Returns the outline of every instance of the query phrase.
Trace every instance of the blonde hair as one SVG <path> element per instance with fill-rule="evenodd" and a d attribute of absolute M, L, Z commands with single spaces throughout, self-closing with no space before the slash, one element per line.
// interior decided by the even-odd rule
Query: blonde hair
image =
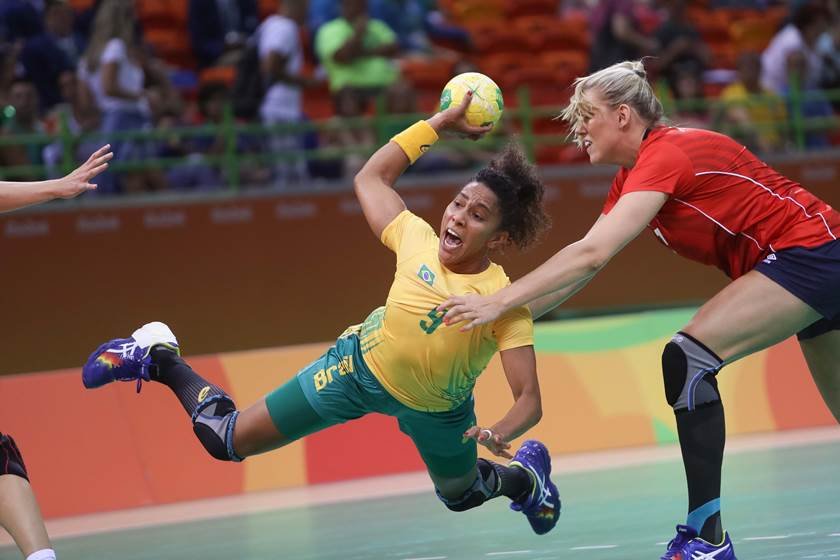
<path fill-rule="evenodd" d="M 570 124 L 570 135 L 578 146 L 583 145 L 578 133 L 583 120 L 592 116 L 595 110 L 594 105 L 583 96 L 589 89 L 596 89 L 612 108 L 624 104 L 632 107 L 645 122 L 650 126 L 662 123 L 664 119 L 664 111 L 661 103 L 647 79 L 647 74 L 642 61 L 638 60 L 618 63 L 584 77 L 577 78 L 574 83 L 574 91 L 569 104 L 558 117 Z"/>
<path fill-rule="evenodd" d="M 133 9 L 133 0 L 107 0 L 100 3 L 93 22 L 91 35 L 88 46 L 84 55 L 84 60 L 87 70 L 92 73 L 98 69 L 102 53 L 108 41 L 114 38 L 119 38 L 124 42 L 127 49 L 135 44 L 135 21 Z"/>

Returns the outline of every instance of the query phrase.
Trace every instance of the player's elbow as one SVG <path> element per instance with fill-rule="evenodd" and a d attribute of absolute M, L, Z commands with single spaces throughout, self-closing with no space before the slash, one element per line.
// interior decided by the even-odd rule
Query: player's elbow
<path fill-rule="evenodd" d="M 584 241 L 580 245 L 579 249 L 580 253 L 580 266 L 586 277 L 593 276 L 605 266 L 612 256 L 611 252 L 598 244 L 590 243 Z"/>
<path fill-rule="evenodd" d="M 369 183 L 370 179 L 365 169 L 363 168 L 355 175 L 353 183 L 354 191 L 358 197 L 363 191 L 365 184 Z"/>

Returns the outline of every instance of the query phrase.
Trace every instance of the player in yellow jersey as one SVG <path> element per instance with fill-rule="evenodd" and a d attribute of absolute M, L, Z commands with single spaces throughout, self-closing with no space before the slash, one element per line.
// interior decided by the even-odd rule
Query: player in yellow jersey
<path fill-rule="evenodd" d="M 454 293 L 491 294 L 510 283 L 502 268 L 489 259 L 492 253 L 512 245 L 527 248 L 549 224 L 542 207 L 543 187 L 533 167 L 511 146 L 458 192 L 445 211 L 438 231 L 408 210 L 393 186 L 404 170 L 436 142 L 439 131 L 452 130 L 477 138 L 490 129 L 469 126 L 463 117 L 470 98 L 463 104 L 446 110 L 403 131 L 374 154 L 355 178 L 355 191 L 373 233 L 396 254 L 396 274 L 385 305 L 372 313 L 362 324 L 348 329 L 326 353 L 298 373 L 296 377 L 240 413 L 225 391 L 205 381 L 180 358 L 177 340 L 164 323 L 148 323 L 128 338 L 108 341 L 94 352 L 83 369 L 84 386 L 94 388 L 116 380 L 153 380 L 169 385 L 192 418 L 195 433 L 211 455 L 218 459 L 239 461 L 248 456 L 280 447 L 314 432 L 376 411 L 396 418 L 401 430 L 413 440 L 444 504 L 453 511 L 464 511 L 503 494 L 512 500 L 511 508 L 525 514 L 535 532 L 543 535 L 556 525 L 561 503 L 550 477 L 550 458 L 544 444 L 527 440 L 512 457 L 509 443 L 535 425 L 541 417 L 541 402 L 533 343 L 532 311 L 538 314 L 552 302 L 536 302 L 533 307 L 513 309 L 494 323 L 467 333 L 443 325 L 437 306 Z M 488 427 L 477 425 L 472 391 L 477 378 L 498 350 L 515 401 L 505 417 Z M 510 461 L 508 466 L 477 458 L 477 442 Z"/>

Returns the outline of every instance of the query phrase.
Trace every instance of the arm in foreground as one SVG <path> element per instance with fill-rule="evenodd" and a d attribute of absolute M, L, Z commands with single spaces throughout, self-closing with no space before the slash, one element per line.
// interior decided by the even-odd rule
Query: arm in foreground
<path fill-rule="evenodd" d="M 607 262 L 642 231 L 657 214 L 669 195 L 656 191 L 638 191 L 623 195 L 609 214 L 602 216 L 582 239 L 563 248 L 548 260 L 530 273 L 494 294 L 488 296 L 466 295 L 451 297 L 437 309 L 448 310 L 444 320 L 447 325 L 463 321 L 467 323 L 461 330 L 468 330 L 476 326 L 493 321 L 507 311 L 553 293 L 563 291 L 555 299 L 562 301 L 568 298 L 599 272 Z M 537 311 L 543 311 L 554 302 L 550 298 L 537 306 Z"/>
<path fill-rule="evenodd" d="M 113 156 L 109 145 L 105 145 L 91 155 L 85 163 L 63 178 L 51 180 L 32 182 L 7 182 L 0 181 L 0 212 L 10 211 L 27 206 L 44 202 L 57 198 L 72 198 L 84 192 L 95 189 L 96 185 L 90 182 L 95 177 L 105 170 L 108 166 L 108 162 Z"/>

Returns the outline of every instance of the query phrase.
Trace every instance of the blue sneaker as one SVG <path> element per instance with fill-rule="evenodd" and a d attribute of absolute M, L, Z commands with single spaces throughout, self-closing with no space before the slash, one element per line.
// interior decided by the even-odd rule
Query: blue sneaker
<path fill-rule="evenodd" d="M 91 354 L 82 369 L 82 378 L 84 386 L 89 389 L 100 387 L 114 381 L 137 381 L 137 392 L 139 392 L 143 381 L 150 381 L 149 368 L 151 362 L 150 351 L 154 345 L 164 345 L 179 354 L 177 339 L 168 326 L 161 322 L 153 322 L 145 325 L 135 331 L 130 338 L 115 339 L 104 343 Z"/>
<path fill-rule="evenodd" d="M 531 493 L 520 501 L 511 502 L 510 506 L 512 510 L 522 512 L 527 518 L 534 532 L 540 535 L 545 534 L 555 527 L 559 518 L 561 510 L 561 503 L 556 485 L 550 480 L 551 464 L 549 453 L 544 444 L 535 440 L 526 440 L 517 451 L 509 466 L 518 466 L 528 472 L 534 481 L 534 487 Z"/>
<path fill-rule="evenodd" d="M 728 533 L 724 533 L 724 541 L 718 545 L 713 545 L 699 537 L 693 528 L 678 524 L 676 537 L 669 542 L 668 549 L 665 555 L 659 560 L 737 560 L 734 552 L 734 548 Z"/>

